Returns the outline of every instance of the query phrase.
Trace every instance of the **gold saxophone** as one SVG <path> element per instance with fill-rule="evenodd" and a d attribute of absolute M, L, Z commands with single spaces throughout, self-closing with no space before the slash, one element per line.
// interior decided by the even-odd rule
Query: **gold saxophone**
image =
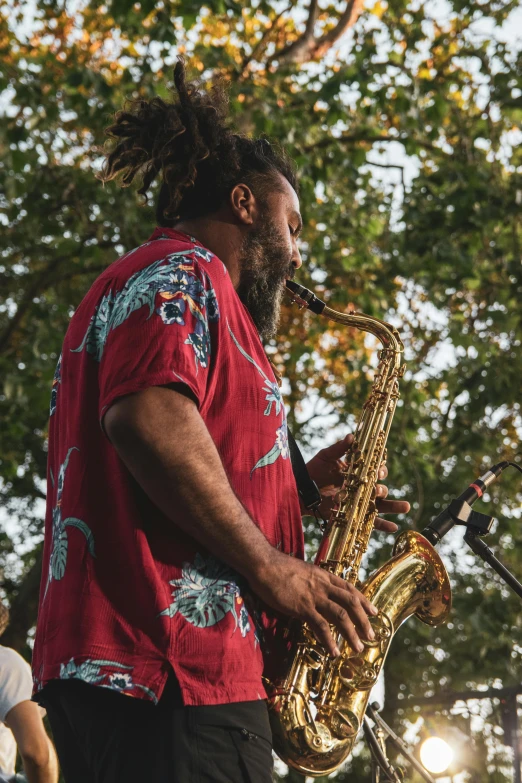
<path fill-rule="evenodd" d="M 280 677 L 266 684 L 275 752 L 289 765 L 307 775 L 316 776 L 331 773 L 346 760 L 354 745 L 363 719 L 371 689 L 378 678 L 394 633 L 407 618 L 414 614 L 424 623 L 434 626 L 445 621 L 451 607 L 451 588 L 445 568 L 438 554 L 423 536 L 412 530 L 400 534 L 394 546 L 393 557 L 360 585 L 358 578 L 362 557 L 366 551 L 377 513 L 375 501 L 379 465 L 386 460 L 386 443 L 399 394 L 398 382 L 404 371 L 401 361 L 403 346 L 398 332 L 393 326 L 373 317 L 360 313 L 343 314 L 328 307 L 310 291 L 289 280 L 287 285 L 297 303 L 336 322 L 373 334 L 383 345 L 370 395 L 364 405 L 352 443 L 347 453 L 345 476 L 315 560 L 316 564 L 355 585 L 379 609 L 378 614 L 368 618 L 376 635 L 373 641 L 363 641 L 365 648 L 361 653 L 354 651 L 332 625 L 332 632 L 342 655 L 333 660 L 305 623 L 293 638 L 291 657 Z"/>

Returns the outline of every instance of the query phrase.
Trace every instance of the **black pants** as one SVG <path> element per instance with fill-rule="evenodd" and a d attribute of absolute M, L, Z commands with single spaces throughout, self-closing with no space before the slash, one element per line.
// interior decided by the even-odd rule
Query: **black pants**
<path fill-rule="evenodd" d="M 271 735 L 265 701 L 252 701 L 213 706 L 183 707 L 177 681 L 171 676 L 158 705 L 75 680 L 49 682 L 41 695 L 41 702 L 47 710 L 62 771 L 67 783 L 269 783 L 272 779 Z"/>

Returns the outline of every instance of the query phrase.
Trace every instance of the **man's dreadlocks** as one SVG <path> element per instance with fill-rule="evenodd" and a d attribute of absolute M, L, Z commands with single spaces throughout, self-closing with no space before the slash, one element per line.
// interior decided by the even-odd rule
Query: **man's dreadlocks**
<path fill-rule="evenodd" d="M 134 99 L 115 115 L 115 122 L 104 132 L 117 141 L 111 152 L 107 154 L 104 166 L 98 177 L 104 182 L 113 179 L 122 172 L 122 187 L 129 186 L 138 174 L 143 183 L 137 192 L 147 200 L 147 190 L 157 176 L 161 176 L 161 185 L 156 207 L 157 226 L 171 227 L 181 220 L 197 218 L 218 210 L 236 184 L 243 181 L 263 203 L 268 191 L 279 190 L 277 173 L 282 174 L 297 192 L 297 180 L 292 163 L 283 151 L 264 139 L 251 139 L 231 131 L 227 121 L 228 95 L 222 85 L 216 83 L 208 93 L 202 93 L 197 83 L 186 83 L 184 59 L 179 56 L 174 71 L 174 83 L 178 98 L 177 102 L 166 102 L 158 96 L 150 100 Z"/>

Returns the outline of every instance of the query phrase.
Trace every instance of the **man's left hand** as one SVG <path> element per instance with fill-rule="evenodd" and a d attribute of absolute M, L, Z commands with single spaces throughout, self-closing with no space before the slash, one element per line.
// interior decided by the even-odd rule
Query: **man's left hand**
<path fill-rule="evenodd" d="M 307 464 L 307 468 L 312 479 L 316 482 L 323 497 L 323 502 L 320 508 L 323 515 L 327 518 L 334 504 L 334 498 L 340 487 L 344 478 L 342 472 L 346 466 L 343 458 L 353 440 L 353 435 L 347 435 L 345 438 L 329 447 L 322 449 Z M 376 504 L 380 513 L 387 514 L 396 514 L 407 513 L 411 505 L 406 501 L 386 500 L 388 489 L 385 485 L 376 484 Z M 395 523 L 377 516 L 375 523 L 375 528 L 385 532 L 394 532 L 399 528 Z M 388 474 L 387 466 L 383 463 L 379 470 L 379 479 L 385 479 Z"/>

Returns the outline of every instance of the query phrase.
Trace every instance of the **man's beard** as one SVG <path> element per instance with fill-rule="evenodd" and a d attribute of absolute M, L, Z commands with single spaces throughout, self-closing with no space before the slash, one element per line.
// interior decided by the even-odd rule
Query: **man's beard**
<path fill-rule="evenodd" d="M 288 253 L 288 244 L 278 231 L 274 223 L 268 216 L 263 219 L 263 229 L 252 229 L 243 242 L 240 259 L 240 279 L 237 292 L 240 299 L 249 311 L 262 340 L 267 340 L 275 336 L 279 322 L 281 302 L 285 288 L 284 283 L 286 279 L 294 277 L 294 268 Z"/>

